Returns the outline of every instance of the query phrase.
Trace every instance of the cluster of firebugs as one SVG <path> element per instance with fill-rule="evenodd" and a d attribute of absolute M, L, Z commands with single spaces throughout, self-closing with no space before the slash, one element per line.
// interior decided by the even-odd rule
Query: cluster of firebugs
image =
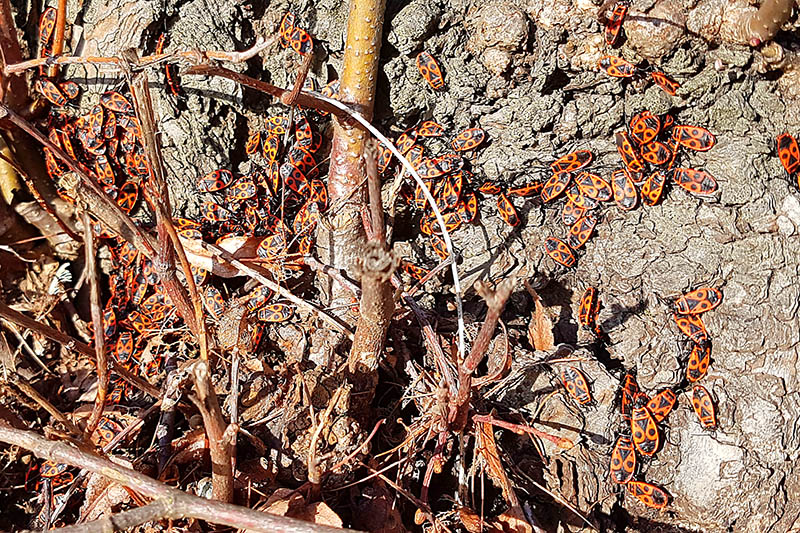
<path fill-rule="evenodd" d="M 611 482 L 626 486 L 631 495 L 649 507 L 663 509 L 668 505 L 670 497 L 666 490 L 655 484 L 639 479 L 640 465 L 655 455 L 662 445 L 660 426 L 677 403 L 677 394 L 692 386 L 692 405 L 703 429 L 716 430 L 717 424 L 714 402 L 706 387 L 698 383 L 708 372 L 711 353 L 711 339 L 701 319 L 702 314 L 715 308 L 722 302 L 722 292 L 715 288 L 703 287 L 684 294 L 672 302 L 673 317 L 679 329 L 685 337 L 688 353 L 685 364 L 685 377 L 674 387 L 663 389 L 651 398 L 638 385 L 634 373 L 628 372 L 623 376 L 618 396 L 623 425 L 612 451 L 609 469 Z M 601 340 L 606 337 L 596 321 L 601 305 L 597 288 L 588 287 L 581 299 L 577 318 L 581 326 L 591 331 Z M 591 403 L 593 399 L 588 379 L 579 368 L 568 366 L 562 370 L 561 381 L 572 398 L 582 406 Z"/>
<path fill-rule="evenodd" d="M 612 200 L 623 210 L 633 210 L 640 202 L 655 206 L 669 181 L 696 195 L 710 195 L 718 188 L 715 179 L 705 171 L 675 166 L 681 148 L 704 152 L 715 144 L 714 135 L 700 126 L 676 125 L 670 115 L 657 116 L 646 111 L 633 116 L 626 131 L 616 133 L 616 145 L 624 165 L 607 180 L 586 170 L 593 157 L 590 151 L 577 150 L 551 163 L 552 177 L 545 182 L 537 181 L 504 191 L 491 181 L 476 185 L 462 155 L 482 146 L 487 134 L 480 128 L 468 128 L 449 140 L 449 152 L 426 158 L 422 139 L 445 136 L 441 125 L 427 120 L 396 138 L 396 145 L 416 169 L 434 195 L 449 232 L 476 219 L 478 194 L 497 196 L 498 212 L 506 223 L 516 227 L 521 221 L 509 197 L 539 195 L 547 203 L 565 194 L 567 198 L 561 217 L 570 228 L 565 241 L 552 236 L 545 241 L 545 252 L 567 268 L 576 264 L 574 252 L 586 244 L 598 220 L 592 213 L 599 203 Z M 313 245 L 313 228 L 329 204 L 316 155 L 323 142 L 313 123 L 324 115 L 295 109 L 292 116 L 267 117 L 264 130 L 250 133 L 245 152 L 255 161 L 252 173 L 237 177 L 224 168 L 200 176 L 197 187 L 215 198 L 204 203 L 202 223 L 176 217 L 174 223 L 182 236 L 189 239 L 216 238 L 217 243 L 239 235 L 266 234 L 256 254 L 267 261 L 285 260 L 295 254 L 298 264 Z M 124 211 L 131 212 L 139 199 L 142 181 L 148 179 L 149 169 L 142 145 L 140 127 L 126 90 L 105 92 L 87 114 L 75 117 L 63 109 L 80 94 L 78 84 L 46 76 L 44 67 L 34 88 L 54 106 L 47 118 L 48 138 L 98 181 Z M 114 347 L 112 356 L 125 367 L 151 377 L 160 371 L 161 358 L 156 356 L 143 366 L 138 359 L 147 335 L 178 320 L 150 262 L 131 245 L 96 222 L 92 230 L 109 245 L 113 266 L 104 316 L 106 344 Z M 638 468 L 637 454 L 651 458 L 660 447 L 659 426 L 676 403 L 680 387 L 661 391 L 651 399 L 638 386 L 632 373 L 624 376 L 621 393 L 621 416 L 630 423 L 613 447 L 610 479 L 627 487 L 632 495 L 650 507 L 665 508 L 669 494 L 659 486 L 635 479 Z M 694 383 L 692 404 L 704 428 L 716 428 L 715 406 L 707 390 L 696 382 L 706 374 L 710 359 L 710 340 L 699 314 L 718 306 L 723 297 L 718 289 L 702 288 L 679 297 L 675 303 L 675 322 L 691 343 L 686 369 L 686 381 Z M 273 293 L 262 286 L 239 298 L 247 311 L 266 323 L 290 319 L 293 309 L 285 303 L 270 303 Z M 405 185 L 400 191 L 407 201 L 424 212 L 419 225 L 440 258 L 448 258 L 440 231 L 419 187 Z M 313 51 L 313 41 L 288 13 L 279 28 L 281 44 L 305 56 Z M 196 283 L 203 288 L 204 305 L 217 320 L 228 306 L 206 271 L 192 267 Z M 569 366 L 562 373 L 563 384 L 580 405 L 593 401 L 588 381 L 579 369 Z M 777 138 L 779 158 L 789 174 L 800 174 L 800 151 L 794 138 L 786 132 Z M 424 80 L 436 91 L 444 88 L 443 74 L 434 56 L 423 50 L 415 61 Z M 601 305 L 595 288 L 588 288 L 581 301 L 579 321 L 602 337 L 596 318 Z M 50 56 L 57 10 L 46 8 L 40 20 L 40 54 Z M 612 77 L 632 77 L 644 71 L 617 57 L 605 56 L 599 66 Z M 67 169 L 45 148 L 46 167 L 64 199 L 75 201 L 63 179 Z M 617 4 L 606 28 L 606 43 L 613 46 L 619 35 L 628 4 Z M 73 478 L 64 464 L 43 462 L 39 475 L 52 482 L 65 483 Z M 122 427 L 111 417 L 102 418 L 98 433 L 101 445 L 109 443 Z M 651 78 L 670 95 L 680 86 L 661 72 L 652 71 Z M 337 80 L 320 89 L 309 77 L 308 88 L 334 98 L 339 90 Z M 391 152 L 381 147 L 377 166 L 384 175 L 392 164 Z M 166 66 L 166 84 L 174 96 L 180 94 L 174 69 Z M 113 386 L 108 403 L 118 403 L 125 395 L 125 384 L 120 381 Z M 405 270 L 419 280 L 427 273 L 423 268 L 404 262 Z M 163 34 L 155 47 L 155 54 L 164 52 Z"/>

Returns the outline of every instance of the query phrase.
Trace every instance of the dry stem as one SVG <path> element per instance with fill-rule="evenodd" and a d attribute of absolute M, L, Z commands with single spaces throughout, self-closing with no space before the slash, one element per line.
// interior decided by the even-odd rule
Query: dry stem
<path fill-rule="evenodd" d="M 794 0 L 763 0 L 758 10 L 745 16 L 740 20 L 741 30 L 746 38 L 752 46 L 757 46 L 772 39 L 786 22 L 790 16 L 793 8 Z"/>
<path fill-rule="evenodd" d="M 108 362 L 105 347 L 105 329 L 104 324 L 99 282 L 96 265 L 95 239 L 91 226 L 91 221 L 88 213 L 83 211 L 83 222 L 85 257 L 85 266 L 90 286 L 90 309 L 93 323 L 94 339 L 98 385 L 94 405 L 86 427 L 85 436 L 87 442 L 98 425 L 102 415 L 106 400 L 108 389 L 109 379 Z"/>
<path fill-rule="evenodd" d="M 308 523 L 290 518 L 276 516 L 233 505 L 206 499 L 191 495 L 152 479 L 134 470 L 116 464 L 97 455 L 80 450 L 64 442 L 50 441 L 32 432 L 16 429 L 0 420 L 0 442 L 18 446 L 31 451 L 40 458 L 76 466 L 106 477 L 117 483 L 134 490 L 146 497 L 163 501 L 161 514 L 147 514 L 148 519 L 168 518 L 172 519 L 193 518 L 231 527 L 267 533 L 342 533 L 342 529 Z M 109 524 L 107 519 L 103 525 Z"/>
<path fill-rule="evenodd" d="M 475 370 L 487 351 L 499 319 L 513 288 L 513 281 L 506 279 L 493 291 L 481 282 L 476 282 L 476 289 L 486 302 L 488 307 L 487 315 L 469 354 L 459 365 L 459 384 L 458 391 L 455 401 L 451 404 L 448 419 L 451 430 L 457 433 L 463 431 L 467 422 L 470 396 L 472 389 L 472 374 Z"/>

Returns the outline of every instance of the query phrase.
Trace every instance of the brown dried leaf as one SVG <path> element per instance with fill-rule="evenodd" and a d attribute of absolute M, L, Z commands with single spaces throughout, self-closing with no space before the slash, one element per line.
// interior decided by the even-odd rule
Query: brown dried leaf
<path fill-rule="evenodd" d="M 93 521 L 105 516 L 106 517 L 112 515 L 121 505 L 130 501 L 131 499 L 129 492 L 122 486 L 101 475 L 90 473 L 88 477 L 85 500 L 81 510 L 82 519 L 85 521 Z M 112 458 L 113 462 L 117 463 L 123 466 L 132 467 L 131 463 L 118 458 Z"/>
<path fill-rule="evenodd" d="M 488 472 L 490 478 L 497 487 L 501 488 L 504 498 L 510 507 L 519 505 L 519 501 L 517 497 L 500 459 L 493 432 L 493 426 L 488 423 L 480 422 L 476 424 L 476 450 L 478 454 L 486 463 Z"/>
<path fill-rule="evenodd" d="M 534 308 L 528 330 L 529 337 L 535 349 L 541 351 L 551 351 L 554 347 L 553 324 L 544 307 L 541 302 L 541 299 L 532 287 L 526 284 L 526 287 L 533 298 L 534 302 Z"/>
<path fill-rule="evenodd" d="M 459 508 L 459 516 L 464 527 L 469 533 L 533 533 L 533 528 L 525 519 L 521 508 L 517 506 L 511 508 L 498 517 L 481 520 L 480 516 L 472 510 L 466 507 Z"/>
<path fill-rule="evenodd" d="M 497 531 L 505 533 L 533 533 L 533 528 L 527 521 L 522 510 L 519 506 L 514 506 L 509 509 L 503 514 L 496 518 L 496 522 L 498 526 Z"/>
<path fill-rule="evenodd" d="M 324 502 L 306 503 L 302 495 L 291 489 L 277 489 L 270 497 L 266 503 L 266 511 L 273 514 L 295 518 L 316 524 L 325 525 L 342 528 L 343 523 L 340 517 Z"/>

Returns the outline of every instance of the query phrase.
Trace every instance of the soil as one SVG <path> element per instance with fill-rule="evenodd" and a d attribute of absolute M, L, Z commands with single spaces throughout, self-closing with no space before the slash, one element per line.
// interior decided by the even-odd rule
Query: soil
<path fill-rule="evenodd" d="M 799 429 L 800 263 L 800 194 L 775 157 L 774 138 L 784 130 L 800 135 L 800 103 L 779 92 L 779 72 L 757 74 L 753 49 L 719 41 L 713 30 L 700 35 L 686 31 L 682 22 L 700 17 L 692 0 L 635 1 L 624 28 L 629 38 L 612 54 L 668 72 L 683 85 L 674 97 L 650 83 L 608 78 L 594 66 L 604 52 L 597 6 L 585 0 L 471 1 L 418 0 L 387 5 L 375 123 L 386 132 L 397 133 L 425 119 L 435 120 L 452 134 L 468 127 L 483 127 L 490 142 L 469 161 L 477 184 L 488 178 L 505 188 L 548 177 L 548 163 L 571 150 L 588 149 L 596 155 L 591 168 L 606 175 L 621 164 L 612 137 L 636 112 L 671 113 L 679 124 L 698 124 L 713 132 L 718 142 L 712 150 L 691 155 L 691 165 L 710 171 L 720 185 L 715 196 L 701 199 L 673 186 L 658 205 L 628 212 L 608 207 L 574 269 L 564 269 L 543 253 L 543 239 L 566 234 L 557 203 L 543 205 L 538 198 L 513 198 L 523 223 L 512 229 L 498 216 L 494 199 L 481 200 L 478 221 L 453 233 L 468 310 L 481 315 L 480 301 L 470 286 L 477 279 L 499 280 L 511 276 L 532 280 L 554 320 L 556 343 L 571 351 L 591 383 L 595 405 L 580 408 L 559 385 L 559 365 L 540 366 L 547 353 L 533 351 L 525 330 L 534 304 L 522 289 L 513 295 L 503 317 L 512 332 L 515 366 L 494 401 L 503 412 L 535 414 L 539 426 L 578 443 L 566 452 L 544 440 L 544 462 L 529 439 L 498 431 L 510 474 L 523 488 L 522 500 L 547 531 L 590 531 L 570 510 L 526 481 L 531 477 L 578 509 L 603 531 L 789 532 L 800 517 Z M 281 16 L 291 9 L 318 44 L 311 75 L 323 84 L 339 75 L 348 3 L 339 1 L 251 4 L 204 0 L 127 3 L 87 0 L 81 9 L 83 54 L 114 55 L 129 45 L 151 52 L 157 35 L 164 30 L 172 39 L 166 50 L 186 48 L 240 50 L 276 32 Z M 703 382 L 717 402 L 719 429 L 703 431 L 685 392 L 665 425 L 663 449 L 641 469 L 642 478 L 664 487 L 673 498 L 666 513 L 648 509 L 608 481 L 609 456 L 621 424 L 617 403 L 618 382 L 625 370 L 635 371 L 641 388 L 651 393 L 681 382 L 686 349 L 667 300 L 703 284 L 723 290 L 724 304 L 703 317 L 713 341 L 711 370 Z M 177 101 L 160 90 L 157 104 L 173 202 L 177 214 L 198 219 L 201 199 L 194 187 L 195 177 L 220 167 L 247 171 L 243 147 L 248 128 L 279 106 L 228 81 L 183 76 L 184 97 Z M 298 67 L 296 55 L 275 43 L 258 58 L 238 67 L 247 74 L 288 88 Z M 577 303 L 587 286 L 598 287 L 603 305 L 599 323 L 610 339 L 604 348 L 575 321 Z M 403 256 L 428 268 L 437 263 L 423 235 L 400 227 L 417 223 L 400 212 L 395 246 Z M 445 278 L 427 284 L 419 302 L 444 316 L 452 316 L 452 289 Z M 414 60 L 423 48 L 438 58 L 445 76 L 445 90 L 434 92 L 421 78 Z M 92 68 L 74 68 L 70 74 L 96 85 L 98 92 L 113 84 Z M 781 33 L 777 42 L 797 41 L 797 30 Z"/>

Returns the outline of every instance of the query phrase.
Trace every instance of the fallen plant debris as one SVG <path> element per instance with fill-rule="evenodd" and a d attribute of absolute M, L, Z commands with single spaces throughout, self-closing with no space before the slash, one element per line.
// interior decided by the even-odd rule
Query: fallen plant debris
<path fill-rule="evenodd" d="M 705 279 L 685 268 L 684 293 L 664 298 L 643 281 L 631 288 L 653 298 L 627 307 L 618 284 L 620 258 L 596 259 L 619 224 L 655 234 L 649 217 L 668 202 L 703 211 L 728 207 L 739 185 L 717 162 L 729 155 L 733 136 L 712 113 L 700 122 L 690 111 L 696 76 L 680 57 L 659 68 L 599 51 L 626 45 L 630 3 L 615 1 L 602 28 L 586 19 L 598 42 L 579 74 L 562 63 L 575 51 L 552 40 L 560 9 L 502 7 L 516 19 L 514 43 L 485 34 L 482 61 L 494 78 L 479 87 L 464 79 L 474 60 L 438 34 L 462 30 L 428 6 L 403 6 L 424 22 L 426 37 L 402 27 L 407 15 L 392 12 L 391 59 L 381 55 L 385 4 L 374 0 L 351 0 L 345 39 L 319 22 L 317 7 L 278 13 L 271 7 L 237 44 L 252 37 L 253 45 L 240 53 L 192 46 L 166 23 L 148 26 L 137 47 L 106 54 L 65 55 L 90 13 L 71 14 L 63 1 L 44 7 L 28 43 L 36 58 L 24 61 L 12 13 L 36 21 L 35 14 L 0 0 L 0 34 L 4 79 L 0 110 L 10 182 L 18 178 L 55 230 L 83 253 L 67 256 L 50 245 L 51 234 L 9 218 L 17 233 L 2 234 L 0 285 L 0 432 L 6 481 L 0 489 L 13 503 L 8 529 L 207 528 L 198 521 L 251 531 L 331 531 L 344 527 L 373 531 L 541 531 L 569 527 L 656 529 L 682 523 L 692 500 L 680 478 L 663 473 L 680 465 L 682 447 L 668 438 L 689 428 L 721 447 L 715 436 L 733 429 L 736 404 L 721 385 L 731 368 L 712 358 L 711 330 L 726 339 L 727 329 L 704 313 L 729 319 L 743 296 L 727 270 Z M 168 165 L 176 117 L 202 117 L 220 104 L 237 117 L 229 147 L 207 142 L 212 158 L 196 157 L 189 172 Z M 776 37 L 791 16 L 791 4 L 769 0 L 736 22 L 753 47 Z M 660 322 L 652 342 L 679 347 L 673 368 L 650 372 L 644 348 L 626 345 L 627 320 Z M 530 123 L 513 105 L 532 84 L 543 99 L 560 92 L 576 94 L 574 110 L 555 100 L 531 105 L 536 134 L 552 134 L 552 146 L 519 133 Z M 585 94 L 604 106 L 635 115 L 593 128 L 568 116 L 587 113 Z M 800 155 L 793 135 L 782 133 L 770 158 L 800 180 Z M 385 115 L 403 78 L 412 83 L 416 111 Z M 522 171 L 509 171 L 508 136 L 536 153 Z M 247 96 L 222 103 L 221 93 L 196 89 L 198 80 L 229 82 Z M 110 88 L 76 76 L 77 67 L 120 76 Z M 571 77 L 596 77 L 596 66 L 625 83 L 571 84 Z M 686 244 L 699 271 L 711 253 L 697 239 Z M 452 111 L 478 92 L 490 103 Z M 389 103 L 382 101 L 378 75 L 389 74 Z M 584 290 L 574 317 L 568 303 L 580 285 Z M 666 277 L 665 269 L 654 265 L 641 279 Z M 482 266 L 470 260 L 484 251 L 492 257 Z M 546 220 L 562 197 L 556 225 Z M 706 202 L 669 193 L 677 187 Z M 644 238 L 629 255 L 648 253 Z M 19 202 L 0 186 L 6 205 Z"/>

